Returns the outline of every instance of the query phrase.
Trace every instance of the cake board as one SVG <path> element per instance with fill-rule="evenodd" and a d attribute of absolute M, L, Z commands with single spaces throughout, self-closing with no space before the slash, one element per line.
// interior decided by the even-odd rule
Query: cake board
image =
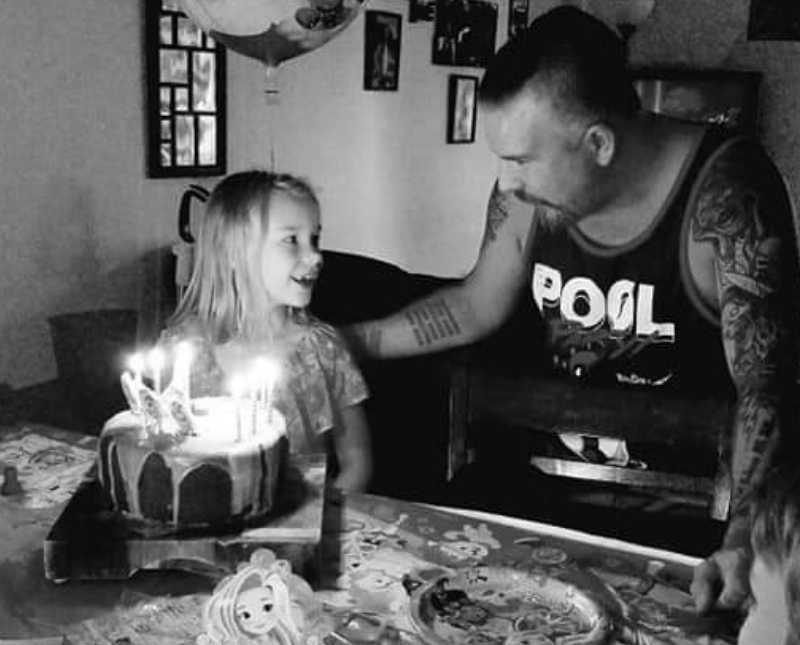
<path fill-rule="evenodd" d="M 278 557 L 289 560 L 296 572 L 313 579 L 319 570 L 318 562 L 325 500 L 326 458 L 324 454 L 290 455 L 278 498 L 279 504 L 275 511 L 259 521 L 230 527 L 219 534 L 195 531 L 155 534 L 138 531 L 134 522 L 113 511 L 99 481 L 91 476 L 81 484 L 49 532 L 44 543 L 44 566 L 46 578 L 57 583 L 71 580 L 126 579 L 139 570 L 156 569 L 177 569 L 220 577 L 235 570 L 238 563 L 247 560 L 254 549 L 265 547 L 273 550 Z"/>

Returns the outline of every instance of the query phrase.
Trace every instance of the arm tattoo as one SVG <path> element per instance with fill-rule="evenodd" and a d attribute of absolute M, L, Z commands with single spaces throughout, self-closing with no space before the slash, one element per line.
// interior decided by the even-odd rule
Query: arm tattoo
<path fill-rule="evenodd" d="M 700 191 L 692 222 L 692 234 L 695 241 L 710 243 L 714 247 L 717 285 L 719 295 L 722 337 L 730 372 L 738 393 L 730 450 L 732 482 L 732 502 L 734 513 L 742 513 L 749 494 L 768 469 L 780 435 L 780 406 L 786 404 L 779 399 L 791 358 L 789 323 L 784 304 L 788 297 L 781 273 L 782 256 L 786 251 L 774 222 L 790 215 L 780 211 L 780 200 L 772 200 L 760 184 L 769 184 L 769 175 L 758 176 L 760 172 L 771 172 L 762 164 L 754 166 L 735 155 L 721 160 L 710 172 Z"/>
<path fill-rule="evenodd" d="M 410 325 L 418 345 L 422 347 L 427 346 L 439 340 L 456 336 L 461 333 L 461 328 L 446 302 L 443 298 L 437 298 L 420 304 L 409 309 L 405 315 Z"/>
<path fill-rule="evenodd" d="M 501 192 L 495 184 L 487 206 L 487 216 L 483 242 L 484 246 L 495 241 L 499 230 L 509 215 L 507 202 L 508 198 Z"/>

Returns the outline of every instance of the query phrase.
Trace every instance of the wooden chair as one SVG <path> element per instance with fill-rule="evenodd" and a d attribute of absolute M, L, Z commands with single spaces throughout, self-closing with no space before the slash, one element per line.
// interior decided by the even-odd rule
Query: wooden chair
<path fill-rule="evenodd" d="M 447 475 L 450 481 L 463 466 L 474 461 L 481 434 L 490 433 L 493 444 L 501 443 L 512 429 L 554 433 L 571 432 L 645 442 L 688 457 L 706 453 L 715 463 L 720 443 L 730 425 L 732 406 L 716 400 L 690 400 L 667 394 L 634 389 L 629 390 L 589 388 L 580 383 L 573 384 L 506 366 L 487 358 L 491 353 L 466 350 L 455 364 L 451 377 Z M 717 473 L 697 474 L 669 470 L 632 468 L 536 454 L 530 454 L 529 464 L 550 475 L 615 484 L 656 494 L 662 501 L 707 506 L 711 519 L 727 519 L 730 501 L 729 477 L 717 467 Z M 660 510 L 657 503 L 651 510 Z"/>

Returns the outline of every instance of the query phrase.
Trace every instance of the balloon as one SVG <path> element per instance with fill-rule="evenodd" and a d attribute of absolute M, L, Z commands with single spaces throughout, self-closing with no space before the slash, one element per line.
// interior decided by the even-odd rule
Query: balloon
<path fill-rule="evenodd" d="M 233 51 L 261 61 L 273 68 L 283 61 L 313 50 L 323 45 L 343 30 L 357 17 L 364 0 L 180 0 L 183 10 L 204 31 Z"/>

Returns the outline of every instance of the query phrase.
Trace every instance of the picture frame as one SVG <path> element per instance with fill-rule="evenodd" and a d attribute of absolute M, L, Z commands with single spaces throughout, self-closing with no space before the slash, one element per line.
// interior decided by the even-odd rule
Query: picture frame
<path fill-rule="evenodd" d="M 800 4 L 795 0 L 750 0 L 747 38 L 752 41 L 776 40 L 781 41 L 800 41 Z"/>
<path fill-rule="evenodd" d="M 522 31 L 527 28 L 529 17 L 529 0 L 509 0 L 508 33 L 508 39 L 510 40 L 516 37 Z"/>
<path fill-rule="evenodd" d="M 757 128 L 759 84 L 762 76 L 759 72 L 712 69 L 701 70 L 678 68 L 641 68 L 632 70 L 633 82 L 645 110 L 689 121 L 715 124 L 754 135 Z"/>
<path fill-rule="evenodd" d="M 434 29 L 432 49 L 432 63 L 436 65 L 486 67 L 495 50 L 496 40 L 498 9 L 497 3 L 491 0 L 437 0 L 434 19 Z"/>
<path fill-rule="evenodd" d="M 364 89 L 372 91 L 398 91 L 399 75 L 402 29 L 402 14 L 373 10 L 366 10 L 365 15 L 364 74 Z"/>
<path fill-rule="evenodd" d="M 152 178 L 187 177 L 222 175 L 226 173 L 226 105 L 225 48 L 197 27 L 174 0 L 145 0 L 146 130 L 146 175 Z"/>
<path fill-rule="evenodd" d="M 457 144 L 475 142 L 475 137 L 477 110 L 477 98 L 478 76 L 453 74 L 449 76 L 448 95 L 447 142 Z"/>
<path fill-rule="evenodd" d="M 411 23 L 424 21 L 427 22 L 431 22 L 434 20 L 436 0 L 409 0 L 409 22 Z"/>

